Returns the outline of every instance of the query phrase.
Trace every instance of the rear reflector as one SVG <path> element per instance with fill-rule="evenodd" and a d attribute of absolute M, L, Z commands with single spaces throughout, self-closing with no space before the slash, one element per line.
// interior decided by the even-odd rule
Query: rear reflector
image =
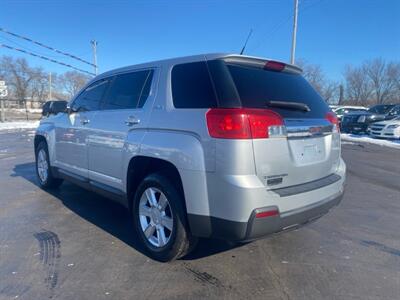
<path fill-rule="evenodd" d="M 269 210 L 271 211 L 267 211 L 256 213 L 255 217 L 258 218 L 262 218 L 275 216 L 279 215 L 279 211 L 277 210 Z"/>
<path fill-rule="evenodd" d="M 335 113 L 333 112 L 328 112 L 327 114 L 326 112 L 325 119 L 328 120 L 332 125 L 333 123 L 333 132 L 339 132 L 339 122 L 337 117 Z"/>
<path fill-rule="evenodd" d="M 273 61 L 269 61 L 265 64 L 264 69 L 266 69 L 278 71 L 282 71 L 285 67 L 286 65 L 284 63 Z"/>
<path fill-rule="evenodd" d="M 207 125 L 210 136 L 215 138 L 230 139 L 256 139 L 274 137 L 281 137 L 286 135 L 286 129 L 282 117 L 278 114 L 270 110 L 262 109 L 241 109 L 210 109 L 206 114 Z"/>

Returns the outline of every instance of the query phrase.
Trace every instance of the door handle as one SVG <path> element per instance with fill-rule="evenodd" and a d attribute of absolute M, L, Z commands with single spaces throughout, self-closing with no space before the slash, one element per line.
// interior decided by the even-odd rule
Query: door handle
<path fill-rule="evenodd" d="M 140 119 L 137 118 L 133 116 L 130 116 L 125 122 L 126 125 L 129 126 L 136 125 L 140 123 Z"/>
<path fill-rule="evenodd" d="M 89 119 L 83 118 L 85 119 L 81 119 L 81 124 L 84 125 L 88 124 L 90 121 Z"/>

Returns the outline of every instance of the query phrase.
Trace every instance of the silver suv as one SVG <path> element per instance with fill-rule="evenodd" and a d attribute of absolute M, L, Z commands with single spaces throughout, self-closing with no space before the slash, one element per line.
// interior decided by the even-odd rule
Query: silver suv
<path fill-rule="evenodd" d="M 42 188 L 56 188 L 65 179 L 114 199 L 129 209 L 137 235 L 150 256 L 161 261 L 169 261 L 183 256 L 193 249 L 199 237 L 218 238 L 239 242 L 250 241 L 271 234 L 296 228 L 317 219 L 339 203 L 342 197 L 345 178 L 345 164 L 341 158 L 340 137 L 337 119 L 323 100 L 301 75 L 301 70 L 295 66 L 261 58 L 222 54 L 209 54 L 160 61 L 122 68 L 107 72 L 94 78 L 69 104 L 66 111 L 42 120 L 34 140 L 38 180 Z"/>

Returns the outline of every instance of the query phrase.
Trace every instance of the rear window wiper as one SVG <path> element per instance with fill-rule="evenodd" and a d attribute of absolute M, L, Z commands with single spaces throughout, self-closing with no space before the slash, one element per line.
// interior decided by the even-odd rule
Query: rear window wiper
<path fill-rule="evenodd" d="M 311 110 L 307 104 L 299 102 L 295 102 L 277 101 L 267 101 L 266 106 L 271 107 L 272 107 L 297 110 L 309 112 Z"/>

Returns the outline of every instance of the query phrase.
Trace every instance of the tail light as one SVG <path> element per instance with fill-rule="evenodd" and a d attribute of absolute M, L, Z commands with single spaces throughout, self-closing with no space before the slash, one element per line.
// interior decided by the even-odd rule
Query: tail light
<path fill-rule="evenodd" d="M 332 124 L 333 124 L 333 132 L 339 132 L 339 121 L 335 113 L 331 112 L 327 112 L 329 113 L 326 113 L 325 118 L 327 120 Z"/>
<path fill-rule="evenodd" d="M 225 109 L 210 109 L 206 114 L 207 125 L 210 136 L 215 138 L 230 139 L 255 139 L 286 136 L 286 129 L 282 117 L 278 114 L 270 110 L 260 109 Z"/>

